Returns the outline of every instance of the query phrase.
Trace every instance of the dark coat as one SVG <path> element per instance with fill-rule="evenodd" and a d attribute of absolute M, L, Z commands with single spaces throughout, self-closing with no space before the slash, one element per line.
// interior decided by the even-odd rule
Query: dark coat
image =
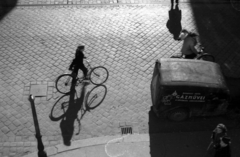
<path fill-rule="evenodd" d="M 216 148 L 215 154 L 214 157 L 231 157 L 231 153 L 230 146 L 228 145 L 225 147 L 220 147 Z"/>
<path fill-rule="evenodd" d="M 75 57 L 72 62 L 69 68 L 71 71 L 74 67 L 74 69 L 78 69 L 84 66 L 83 61 L 84 58 L 86 58 L 83 53 L 84 52 L 79 51 L 81 52 L 77 52 Z"/>

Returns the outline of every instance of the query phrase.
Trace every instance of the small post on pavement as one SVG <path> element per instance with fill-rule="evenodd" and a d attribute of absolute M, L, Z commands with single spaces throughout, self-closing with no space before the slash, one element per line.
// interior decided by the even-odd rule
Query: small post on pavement
<path fill-rule="evenodd" d="M 35 136 L 37 140 L 38 144 L 38 157 L 47 157 L 47 155 L 45 151 L 44 152 L 44 147 L 41 137 L 42 137 L 40 133 L 40 130 L 37 117 L 35 106 L 34 100 L 34 96 L 32 95 L 30 95 L 29 98 L 29 100 L 31 104 L 32 111 L 34 123 L 36 133 Z"/>

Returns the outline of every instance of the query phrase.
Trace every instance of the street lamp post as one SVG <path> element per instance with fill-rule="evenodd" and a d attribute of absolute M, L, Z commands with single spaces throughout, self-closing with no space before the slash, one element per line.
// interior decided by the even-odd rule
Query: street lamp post
<path fill-rule="evenodd" d="M 40 130 L 37 117 L 35 106 L 34 100 L 34 96 L 30 95 L 29 98 L 29 100 L 31 104 L 32 111 L 34 123 L 36 133 L 35 136 L 37 140 L 38 144 L 38 157 L 47 157 L 47 155 L 45 151 L 44 152 L 44 147 L 41 137 L 42 137 L 40 133 Z"/>

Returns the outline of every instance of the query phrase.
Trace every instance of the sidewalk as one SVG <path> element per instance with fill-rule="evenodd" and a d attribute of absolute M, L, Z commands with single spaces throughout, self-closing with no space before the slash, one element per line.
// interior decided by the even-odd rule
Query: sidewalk
<path fill-rule="evenodd" d="M 203 157 L 206 153 L 206 149 L 210 141 L 210 132 L 203 131 L 205 132 L 190 132 L 168 133 L 156 134 L 152 135 L 146 134 L 137 134 L 121 136 L 109 136 L 94 138 L 83 140 L 73 141 L 71 146 L 65 146 L 61 144 L 54 147 L 45 148 L 46 153 L 50 157 L 114 157 L 176 157 Z M 238 134 L 239 130 L 230 130 L 229 135 L 231 136 L 232 142 L 231 146 L 232 152 L 232 157 L 237 157 L 240 152 L 239 148 L 240 146 L 240 139 Z M 26 157 L 37 157 L 37 152 L 36 152 L 23 156 Z"/>

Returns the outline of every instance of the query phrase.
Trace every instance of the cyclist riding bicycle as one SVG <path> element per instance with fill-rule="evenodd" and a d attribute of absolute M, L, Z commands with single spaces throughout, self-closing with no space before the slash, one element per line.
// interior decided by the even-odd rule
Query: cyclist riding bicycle
<path fill-rule="evenodd" d="M 184 29 L 183 29 L 180 34 L 178 40 L 181 41 L 183 40 L 183 45 L 181 50 L 182 56 L 184 55 L 185 57 L 183 58 L 190 59 L 194 59 L 199 53 L 200 52 L 196 49 L 198 45 L 200 45 L 200 43 L 198 41 L 197 37 L 198 35 L 194 33 L 188 31 Z"/>
<path fill-rule="evenodd" d="M 88 79 L 87 74 L 88 74 L 88 70 L 83 63 L 83 59 L 85 59 L 86 58 L 83 52 L 85 48 L 85 47 L 81 45 L 82 46 L 78 46 L 76 50 L 75 57 L 72 62 L 69 68 L 69 70 L 73 71 L 74 77 L 75 78 L 76 78 L 78 74 L 78 71 L 80 68 L 83 72 L 85 80 L 86 79 Z"/>

